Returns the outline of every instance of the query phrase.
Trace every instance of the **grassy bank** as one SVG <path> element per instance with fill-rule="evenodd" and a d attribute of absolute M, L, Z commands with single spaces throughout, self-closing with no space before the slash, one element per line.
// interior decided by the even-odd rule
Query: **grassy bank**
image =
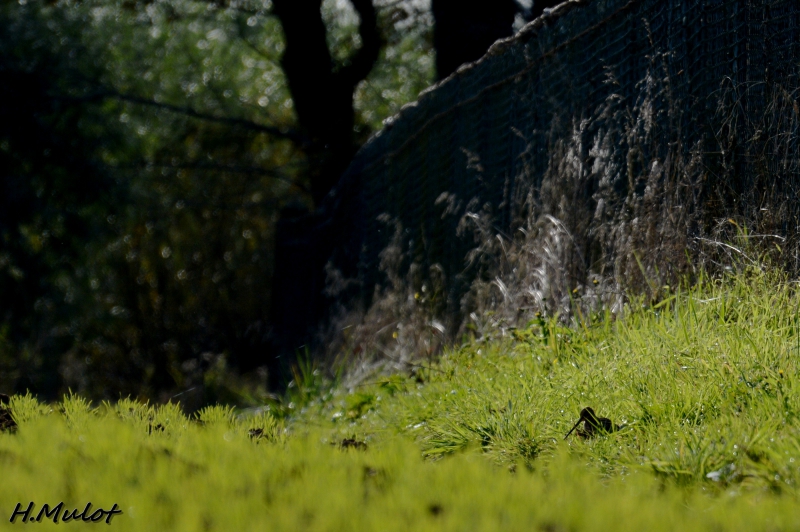
<path fill-rule="evenodd" d="M 573 328 L 560 327 L 555 319 L 542 318 L 492 341 L 473 341 L 406 376 L 381 377 L 350 390 L 324 387 L 309 371 L 293 390 L 293 414 L 279 423 L 267 413 L 239 417 L 217 406 L 189 420 L 174 405 L 154 408 L 126 401 L 93 409 L 76 397 L 48 407 L 28 397 L 12 397 L 11 405 L 20 426 L 16 434 L 0 434 L 0 528 L 20 527 L 8 522 L 16 503 L 58 504 L 82 508 L 88 502 L 108 510 L 115 502 L 124 511 L 111 522 L 119 530 L 703 530 L 799 530 L 797 484 L 800 479 L 800 379 L 796 362 L 800 344 L 797 287 L 778 276 L 754 270 L 736 277 L 671 291 L 672 295 L 654 305 L 632 304 L 622 319 L 606 314 L 585 317 Z M 618 432 L 587 440 L 564 436 L 586 405 L 623 426 Z"/>

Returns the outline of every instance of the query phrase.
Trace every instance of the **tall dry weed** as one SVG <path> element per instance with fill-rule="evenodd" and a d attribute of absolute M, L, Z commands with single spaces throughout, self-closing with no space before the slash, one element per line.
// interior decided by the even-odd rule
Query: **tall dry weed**
<path fill-rule="evenodd" d="M 392 229 L 393 236 L 391 242 L 380 254 L 380 268 L 388 280 L 384 285 L 375 287 L 372 303 L 367 309 L 340 308 L 323 335 L 322 345 L 326 346 L 325 358 L 332 367 L 345 368 L 343 375 L 345 386 L 352 386 L 375 374 L 401 371 L 420 372 L 452 337 L 452 323 L 448 321 L 445 292 L 447 282 L 441 267 L 434 265 L 427 269 L 409 260 L 409 242 L 404 239 L 405 232 L 399 221 L 383 214 L 378 220 Z M 329 295 L 335 296 L 337 288 L 343 286 L 339 273 L 329 268 Z"/>
<path fill-rule="evenodd" d="M 584 315 L 605 308 L 618 312 L 622 309 L 627 291 L 643 292 L 654 298 L 689 268 L 686 251 L 697 210 L 693 200 L 700 166 L 695 151 L 685 149 L 680 137 L 681 108 L 673 97 L 668 76 L 663 72 L 664 56 L 655 55 L 651 61 L 651 71 L 639 84 L 639 95 L 633 102 L 614 91 L 593 116 L 573 119 L 566 129 L 555 119 L 550 135 L 550 163 L 540 182 L 524 168 L 517 179 L 518 203 L 512 236 L 497 234 L 482 238 L 472 255 L 482 255 L 482 262 L 490 265 L 477 277 L 463 301 L 462 308 L 480 334 L 489 329 L 520 326 L 539 314 L 557 316 L 567 322 L 578 312 Z M 461 220 L 478 234 L 485 234 L 491 221 L 470 212 Z M 613 87 L 618 84 L 609 69 L 606 82 Z"/>

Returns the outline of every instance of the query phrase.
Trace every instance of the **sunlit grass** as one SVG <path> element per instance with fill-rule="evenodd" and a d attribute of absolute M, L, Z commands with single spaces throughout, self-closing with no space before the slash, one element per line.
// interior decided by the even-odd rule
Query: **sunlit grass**
<path fill-rule="evenodd" d="M 315 393 L 296 389 L 298 413 L 278 423 L 265 411 L 254 417 L 238 417 L 232 410 L 214 406 L 189 419 L 174 405 L 155 407 L 128 401 L 94 407 L 75 396 L 48 407 L 27 396 L 13 396 L 11 407 L 20 426 L 16 434 L 0 434 L 0 527 L 18 527 L 7 522 L 17 502 L 83 507 L 88 502 L 106 509 L 117 503 L 123 511 L 110 525 L 119 530 L 723 530 L 800 529 L 796 519 L 800 456 L 800 378 L 795 360 L 799 346 L 797 286 L 778 275 L 754 270 L 735 277 L 670 291 L 673 295 L 654 305 L 633 304 L 618 320 L 605 313 L 585 319 L 569 330 L 544 317 L 500 340 L 468 342 L 413 378 L 402 375 L 379 379 L 353 390 L 329 390 L 315 382 Z M 586 405 L 624 427 L 620 431 L 588 441 L 563 437 Z"/>

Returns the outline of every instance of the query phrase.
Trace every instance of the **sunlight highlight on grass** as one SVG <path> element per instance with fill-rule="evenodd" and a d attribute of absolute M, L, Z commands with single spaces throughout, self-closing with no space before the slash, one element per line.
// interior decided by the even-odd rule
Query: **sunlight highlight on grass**
<path fill-rule="evenodd" d="M 42 405 L 30 396 L 14 396 L 10 404 L 20 428 L 16 434 L 0 434 L 0 530 L 28 526 L 7 522 L 17 502 L 82 507 L 88 502 L 106 509 L 118 503 L 123 512 L 111 522 L 114 530 L 678 530 L 798 530 L 796 485 L 800 478 L 800 382 L 796 362 L 799 345 L 797 286 L 776 275 L 753 270 L 746 274 L 677 291 L 656 305 L 632 304 L 622 319 L 600 314 L 566 329 L 542 318 L 500 340 L 474 341 L 449 353 L 414 379 L 396 374 L 355 389 L 306 395 L 295 416 L 278 422 L 267 411 L 247 418 L 223 407 L 206 408 L 190 419 L 176 405 L 150 406 L 128 400 L 94 407 L 75 395 L 53 405 Z M 623 426 L 618 432 L 588 440 L 564 436 L 586 405 Z M 89 527 L 98 525 L 41 523 L 37 527 Z"/>

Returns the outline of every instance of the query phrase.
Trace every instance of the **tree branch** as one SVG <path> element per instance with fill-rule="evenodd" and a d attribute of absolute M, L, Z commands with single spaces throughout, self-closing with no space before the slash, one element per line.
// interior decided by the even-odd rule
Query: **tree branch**
<path fill-rule="evenodd" d="M 118 165 L 114 168 L 125 169 L 166 168 L 180 170 L 194 170 L 215 171 L 256 175 L 264 175 L 286 183 L 299 189 L 305 193 L 310 194 L 310 190 L 304 185 L 293 180 L 274 169 L 248 166 L 230 165 L 214 163 L 209 163 L 201 161 L 190 161 L 175 163 L 169 162 L 145 161 L 128 165 Z"/>
<path fill-rule="evenodd" d="M 82 97 L 58 97 L 56 98 L 78 101 L 92 101 L 110 98 L 128 102 L 157 108 L 198 119 L 242 128 L 271 135 L 289 140 L 302 147 L 308 146 L 311 141 L 308 137 L 299 132 L 290 129 L 260 124 L 249 120 L 237 118 L 211 115 L 197 111 L 190 107 L 158 102 L 154 100 L 109 89 L 104 89 L 98 92 Z"/>
<path fill-rule="evenodd" d="M 269 134 L 278 137 L 290 140 L 301 146 L 307 145 L 310 141 L 307 137 L 296 131 L 261 124 L 244 119 L 211 115 L 199 112 L 189 107 L 183 107 L 165 103 L 159 102 L 133 95 L 109 91 L 102 96 L 138 104 L 150 106 L 167 110 L 176 113 L 203 120 L 220 123 Z"/>

